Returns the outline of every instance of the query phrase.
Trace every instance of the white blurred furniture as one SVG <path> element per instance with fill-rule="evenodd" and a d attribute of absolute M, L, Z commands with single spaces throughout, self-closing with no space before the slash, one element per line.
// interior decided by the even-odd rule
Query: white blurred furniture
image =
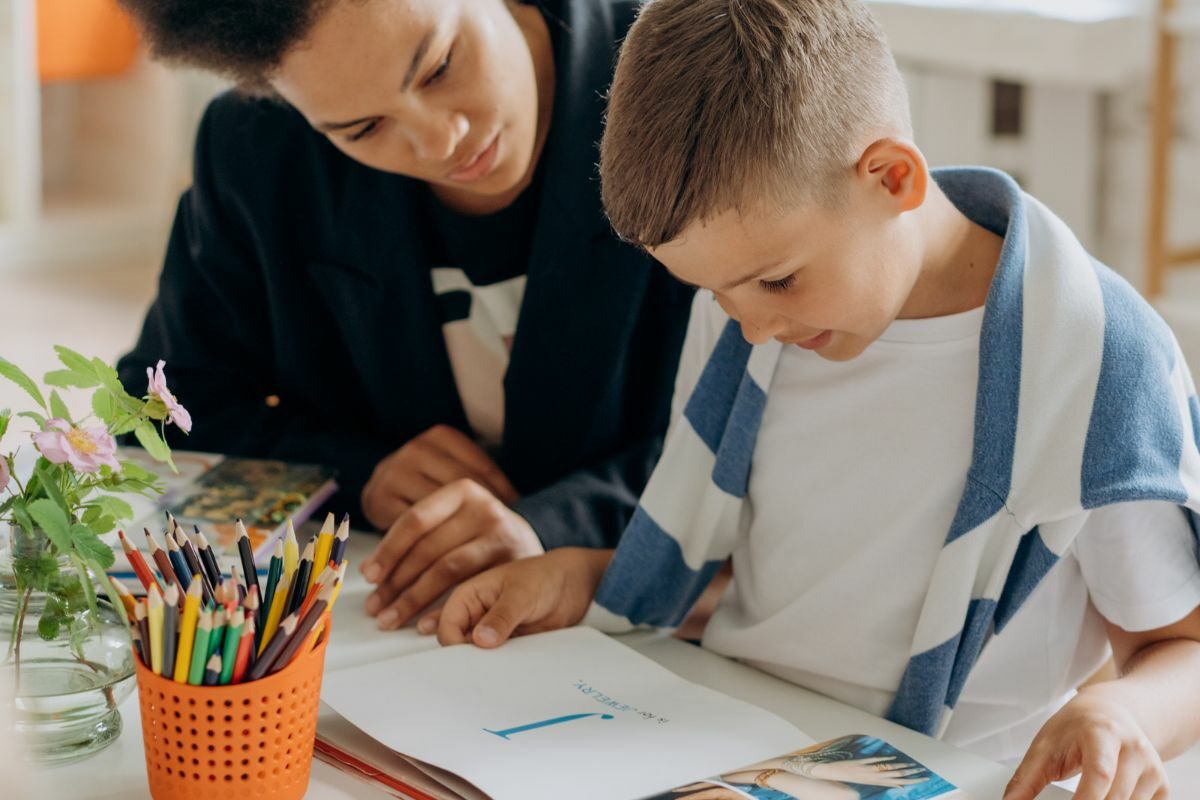
<path fill-rule="evenodd" d="M 1179 96 L 1179 47 L 1184 37 L 1200 35 L 1200 4 L 1175 0 L 1158 0 L 1155 28 L 1156 52 L 1154 71 L 1153 109 L 1150 142 L 1150 181 L 1146 247 L 1147 293 L 1153 299 L 1163 292 L 1167 273 L 1172 267 L 1200 264 L 1200 238 L 1195 245 L 1177 247 L 1169 239 L 1169 225 L 1174 204 L 1170 178 Z"/>
<path fill-rule="evenodd" d="M 37 0 L 0 0 L 0 272 L 19 269 L 118 265 L 131 259 L 159 258 L 177 193 L 184 187 L 198 109 L 215 85 L 140 59 L 130 71 L 116 78 L 39 82 L 36 47 Z"/>
<path fill-rule="evenodd" d="M 1107 95 L 1146 74 L 1151 50 L 1150 29 L 1145 0 L 868 0 L 888 36 L 909 86 L 917 139 L 932 165 L 983 164 L 1006 170 L 1064 219 L 1091 250 L 1100 251 L 1103 201 L 1104 103 Z"/>

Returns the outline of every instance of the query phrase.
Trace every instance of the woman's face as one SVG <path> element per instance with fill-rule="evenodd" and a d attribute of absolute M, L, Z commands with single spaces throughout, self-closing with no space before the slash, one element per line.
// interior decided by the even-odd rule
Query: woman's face
<path fill-rule="evenodd" d="M 538 36 L 539 12 L 530 7 L 511 5 L 503 0 L 337 0 L 318 20 L 308 38 L 289 52 L 271 82 L 274 89 L 345 154 L 368 166 L 418 179 L 456 193 L 482 197 L 506 195 L 518 190 L 531 172 L 539 142 L 539 93 L 538 66 L 551 57 L 548 36 Z"/>

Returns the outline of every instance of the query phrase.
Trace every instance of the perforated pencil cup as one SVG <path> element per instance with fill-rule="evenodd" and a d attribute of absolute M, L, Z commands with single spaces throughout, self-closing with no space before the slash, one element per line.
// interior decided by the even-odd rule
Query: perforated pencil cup
<path fill-rule="evenodd" d="M 149 790 L 154 800 L 211 800 L 215 797 L 269 798 L 273 800 L 300 800 L 306 792 L 310 776 L 325 652 L 330 632 L 330 619 L 326 614 L 317 646 L 298 655 L 287 667 L 263 679 L 244 683 L 208 687 L 178 683 L 156 674 L 135 658 Z"/>

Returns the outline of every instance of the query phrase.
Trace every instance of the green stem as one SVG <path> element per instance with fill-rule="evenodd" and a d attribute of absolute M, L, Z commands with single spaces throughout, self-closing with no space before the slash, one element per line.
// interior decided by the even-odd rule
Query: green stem
<path fill-rule="evenodd" d="M 15 680 L 14 685 L 14 697 L 20 697 L 20 682 L 21 678 L 20 661 L 20 647 L 26 613 L 32 596 L 33 588 L 29 587 L 22 598 L 20 604 L 19 611 L 16 617 L 13 638 L 14 646 L 13 655 Z"/>

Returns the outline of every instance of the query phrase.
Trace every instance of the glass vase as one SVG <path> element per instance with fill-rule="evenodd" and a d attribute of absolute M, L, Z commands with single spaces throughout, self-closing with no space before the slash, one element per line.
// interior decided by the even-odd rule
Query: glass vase
<path fill-rule="evenodd" d="M 122 727 L 118 708 L 134 688 L 134 665 L 130 637 L 124 621 L 107 601 L 93 596 L 94 581 L 89 573 L 86 587 L 70 558 L 50 559 L 46 536 L 9 525 L 0 550 L 0 645 L 4 654 L 0 675 L 7 691 L 0 694 L 15 704 L 12 715 L 17 743 L 24 756 L 31 761 L 59 763 L 88 757 L 115 741 Z M 30 576 L 37 571 L 60 577 L 31 581 Z"/>

